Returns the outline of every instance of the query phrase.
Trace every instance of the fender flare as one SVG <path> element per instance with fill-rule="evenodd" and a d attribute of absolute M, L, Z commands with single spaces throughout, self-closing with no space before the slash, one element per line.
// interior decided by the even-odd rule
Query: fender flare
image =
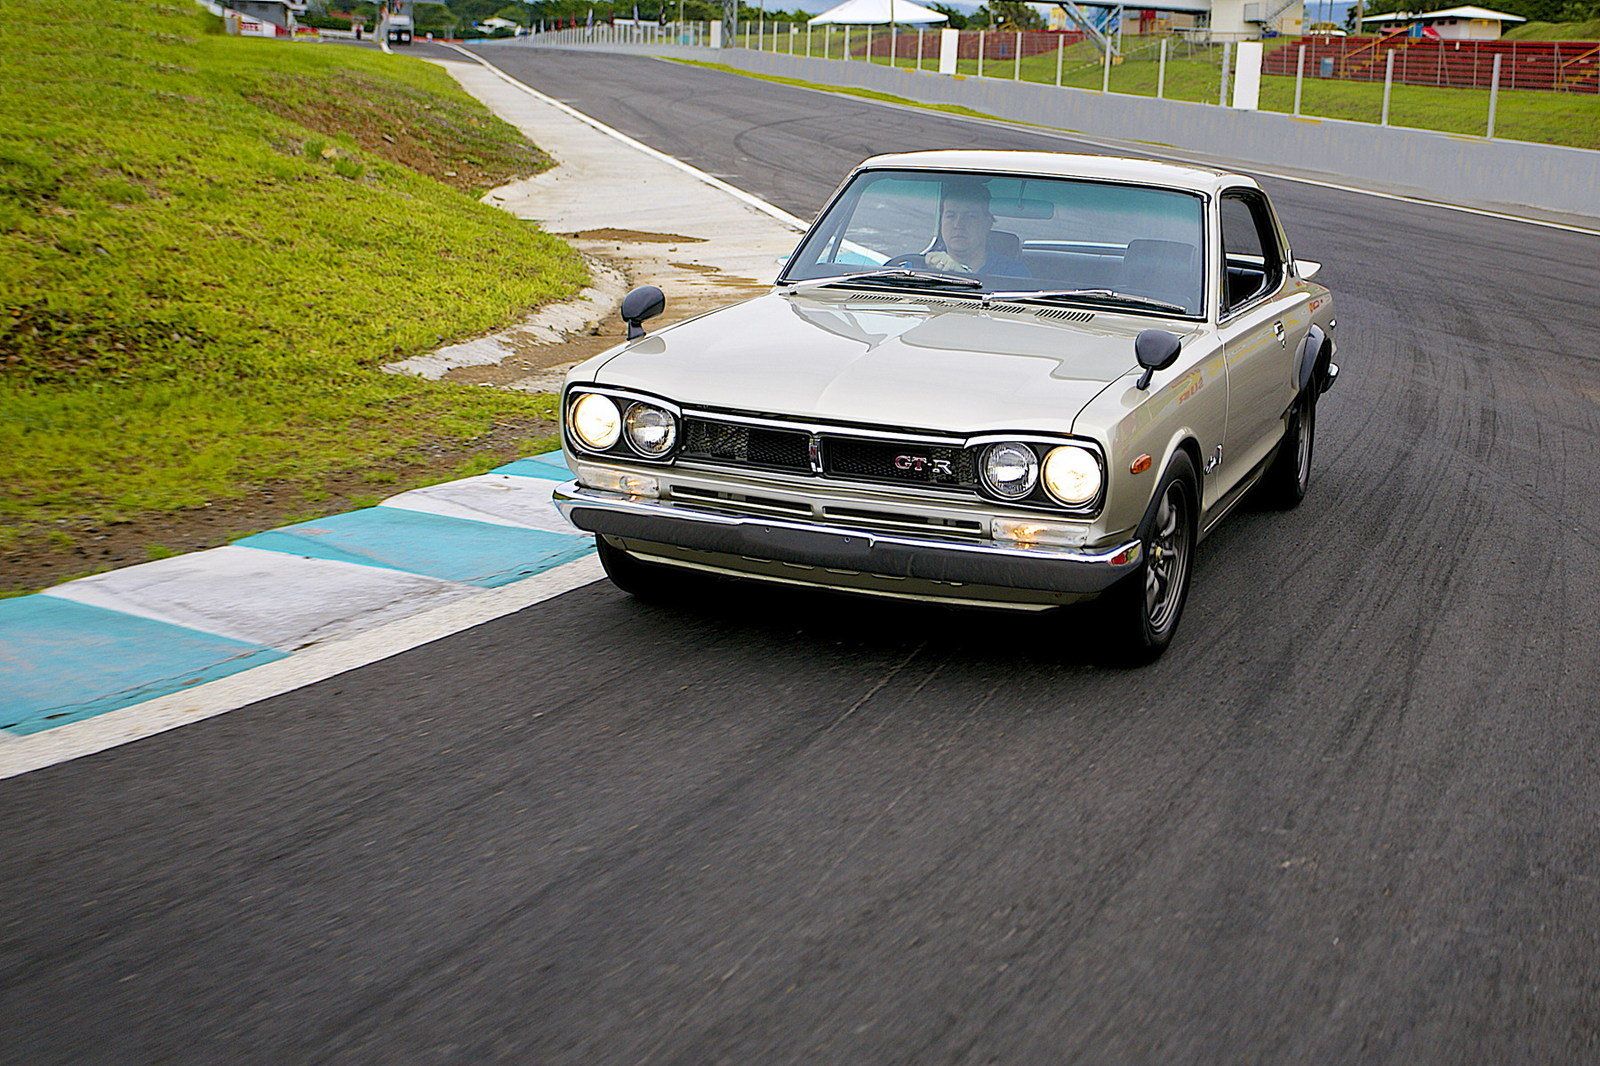
<path fill-rule="evenodd" d="M 1174 428 L 1167 441 L 1159 458 L 1159 464 L 1152 464 L 1155 471 L 1157 481 L 1164 476 L 1176 453 L 1185 450 L 1185 443 L 1192 444 L 1193 455 L 1189 456 L 1200 484 L 1195 487 L 1203 495 L 1203 488 L 1207 475 L 1205 466 L 1206 458 L 1198 433 L 1187 423 Z"/>
<path fill-rule="evenodd" d="M 1302 392 L 1311 384 L 1313 377 L 1321 367 L 1325 367 L 1327 361 L 1331 356 L 1327 337 L 1320 326 L 1312 325 L 1301 345 L 1297 358 L 1296 393 Z"/>

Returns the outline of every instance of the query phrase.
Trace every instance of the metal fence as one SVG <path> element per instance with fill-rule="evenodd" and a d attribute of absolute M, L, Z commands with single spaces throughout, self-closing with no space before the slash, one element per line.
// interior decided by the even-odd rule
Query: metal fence
<path fill-rule="evenodd" d="M 1304 37 L 1266 39 L 1257 107 L 1265 111 L 1494 137 L 1503 136 L 1600 150 L 1600 45 L 1593 42 L 1444 42 L 1392 36 L 1377 38 Z M 1028 82 L 1125 95 L 1224 105 L 1234 104 L 1238 43 L 1196 33 L 1112 34 L 1110 50 L 1079 32 L 975 30 L 960 32 L 944 69 L 963 77 Z M 940 69 L 942 29 L 809 25 L 760 19 L 723 38 L 724 47 L 932 72 Z M 529 44 L 710 44 L 709 23 L 577 26 L 523 39 Z M 1570 104 L 1552 100 L 1552 89 L 1563 93 Z"/>
<path fill-rule="evenodd" d="M 632 44 L 651 45 L 674 44 L 695 47 L 710 47 L 711 35 L 710 22 L 672 21 L 662 23 L 625 20 L 585 24 L 578 20 L 572 20 L 570 25 L 548 24 L 542 29 L 520 39 L 516 42 L 534 46 L 564 46 L 590 44 Z"/>
<path fill-rule="evenodd" d="M 1387 75 L 1397 84 L 1488 89 L 1493 81 L 1496 56 L 1501 64 L 1500 88 L 1600 93 L 1600 42 L 1449 41 L 1394 34 L 1382 37 L 1330 37 L 1278 38 L 1269 41 L 1262 72 L 1266 76 L 1316 78 L 1357 81 L 1384 81 Z M 1101 82 L 1138 82 L 1132 91 L 1151 92 L 1150 78 L 1135 76 L 1139 62 L 1161 63 L 1158 50 L 1172 63 L 1204 62 L 1216 66 L 1218 79 L 1231 43 L 1194 34 L 1116 36 L 1111 50 L 1105 51 L 1079 31 L 976 30 L 958 33 L 956 74 L 1042 82 L 1065 84 L 1093 87 L 1094 78 L 1080 75 L 1104 66 L 1111 74 Z M 794 23 L 747 24 L 729 43 L 754 50 L 845 60 L 871 61 L 918 69 L 937 69 L 940 31 L 882 27 L 816 26 Z M 1193 84 L 1191 71 L 1182 84 Z"/>

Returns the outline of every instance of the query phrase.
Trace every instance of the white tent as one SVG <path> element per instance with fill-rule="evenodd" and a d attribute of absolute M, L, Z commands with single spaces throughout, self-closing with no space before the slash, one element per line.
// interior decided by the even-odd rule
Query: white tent
<path fill-rule="evenodd" d="M 918 25 L 947 22 L 947 16 L 908 0 L 845 0 L 845 2 L 809 20 L 810 25 L 884 25 L 891 22 Z"/>

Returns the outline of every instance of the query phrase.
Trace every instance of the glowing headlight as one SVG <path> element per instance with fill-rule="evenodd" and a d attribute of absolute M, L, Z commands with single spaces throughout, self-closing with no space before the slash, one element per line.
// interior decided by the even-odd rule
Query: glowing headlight
<path fill-rule="evenodd" d="M 575 437 L 588 448 L 598 451 L 609 449 L 617 443 L 622 429 L 622 419 L 616 403 L 607 396 L 594 393 L 583 393 L 569 408 L 569 426 Z"/>
<path fill-rule="evenodd" d="M 985 484 L 995 494 L 1007 499 L 1019 499 L 1029 494 L 1037 482 L 1039 471 L 1038 461 L 1033 449 L 1023 443 L 1005 442 L 990 446 L 984 454 L 982 473 Z"/>
<path fill-rule="evenodd" d="M 658 458 L 670 452 L 676 441 L 676 421 L 672 414 L 661 408 L 642 402 L 636 402 L 629 407 L 625 421 L 625 430 L 630 446 L 641 455 L 653 458 Z"/>
<path fill-rule="evenodd" d="M 1046 455 L 1042 473 L 1045 489 L 1056 501 L 1069 505 L 1081 505 L 1093 500 L 1100 490 L 1102 477 L 1099 465 L 1094 455 L 1087 449 L 1071 445 L 1055 447 Z"/>

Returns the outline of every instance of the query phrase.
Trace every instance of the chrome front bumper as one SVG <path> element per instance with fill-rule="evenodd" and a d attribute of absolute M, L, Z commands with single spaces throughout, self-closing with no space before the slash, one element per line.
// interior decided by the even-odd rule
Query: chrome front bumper
<path fill-rule="evenodd" d="M 1138 567 L 1142 544 L 1136 539 L 1103 551 L 1003 544 L 995 541 L 956 541 L 788 519 L 726 514 L 671 501 L 599 491 L 570 480 L 554 489 L 554 502 L 563 515 L 579 529 L 620 539 L 676 547 L 725 557 L 934 582 L 947 585 L 974 585 L 1070 594 L 1091 594 L 1103 591 Z"/>

